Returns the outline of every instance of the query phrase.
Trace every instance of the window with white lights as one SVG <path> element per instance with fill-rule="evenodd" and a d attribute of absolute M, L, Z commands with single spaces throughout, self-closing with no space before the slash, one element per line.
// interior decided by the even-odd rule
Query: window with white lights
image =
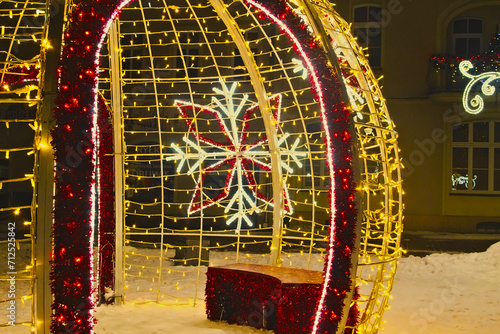
<path fill-rule="evenodd" d="M 452 192 L 463 193 L 495 193 L 500 194 L 500 121 L 482 121 L 459 124 L 453 127 L 452 146 L 452 173 L 451 177 L 452 185 Z"/>
<path fill-rule="evenodd" d="M 483 23 L 481 19 L 475 18 L 461 18 L 453 21 L 452 25 L 453 37 L 453 51 L 454 55 L 459 57 L 468 58 L 479 54 L 483 51 L 482 48 Z"/>
<path fill-rule="evenodd" d="M 353 33 L 356 38 L 357 36 L 357 41 L 360 46 L 368 48 L 369 60 L 371 67 L 381 67 L 382 33 L 382 9 L 380 6 L 372 5 L 354 7 Z"/>

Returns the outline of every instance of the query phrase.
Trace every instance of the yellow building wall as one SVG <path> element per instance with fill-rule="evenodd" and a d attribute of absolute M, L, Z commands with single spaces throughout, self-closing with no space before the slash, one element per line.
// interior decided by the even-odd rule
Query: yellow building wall
<path fill-rule="evenodd" d="M 374 71 L 383 77 L 381 83 L 391 116 L 396 124 L 403 161 L 406 167 L 403 171 L 403 181 L 405 209 L 405 229 L 456 232 L 476 232 L 476 223 L 488 221 L 500 222 L 500 194 L 480 195 L 459 195 L 451 193 L 451 143 L 452 125 L 461 120 L 489 120 L 500 119 L 500 108 L 498 104 L 492 103 L 487 105 L 486 110 L 482 115 L 472 116 L 463 113 L 461 92 L 432 93 L 430 88 L 433 74 L 428 58 L 432 54 L 444 54 L 451 49 L 451 33 L 450 24 L 455 18 L 468 17 L 477 17 L 483 19 L 483 44 L 485 48 L 500 23 L 500 1 L 443 0 L 437 1 L 431 0 L 409 1 L 404 0 L 366 1 L 337 1 L 336 10 L 347 20 L 352 22 L 355 7 L 359 5 L 380 5 L 382 9 L 382 66 Z"/>

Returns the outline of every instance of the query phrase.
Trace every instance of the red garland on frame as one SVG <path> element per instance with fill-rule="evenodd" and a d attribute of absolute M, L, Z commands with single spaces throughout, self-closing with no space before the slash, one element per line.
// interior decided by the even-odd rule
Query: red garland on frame
<path fill-rule="evenodd" d="M 121 9 L 132 0 L 116 1 L 111 0 L 91 1 L 76 0 L 63 35 L 64 44 L 58 69 L 59 83 L 54 114 L 55 126 L 51 133 L 55 156 L 56 171 L 54 205 L 53 244 L 51 279 L 51 285 L 53 297 L 51 333 L 92 333 L 95 320 L 93 314 L 95 288 L 93 284 L 92 229 L 94 211 L 96 204 L 92 200 L 95 185 L 94 166 L 96 155 L 96 134 L 97 82 L 99 66 L 98 60 L 102 41 L 105 37 L 112 21 L 117 17 Z"/>
<path fill-rule="evenodd" d="M 294 13 L 285 0 L 245 0 L 251 7 L 255 7 L 260 19 L 268 18 L 280 26 L 294 45 L 294 49 L 301 58 L 309 72 L 312 93 L 319 104 L 324 106 L 322 113 L 322 123 L 326 135 L 325 139 L 327 146 L 327 162 L 332 180 L 330 192 L 331 210 L 332 214 L 330 218 L 330 232 L 326 252 L 324 275 L 323 293 L 318 303 L 316 315 L 311 322 L 312 333 L 336 333 L 343 314 L 344 304 L 353 284 L 351 278 L 352 272 L 351 257 L 356 255 L 356 226 L 357 212 L 355 200 L 356 188 L 353 172 L 353 143 L 350 131 L 352 127 L 352 121 L 349 109 L 343 101 L 341 92 L 342 80 L 339 73 L 335 76 L 335 70 L 330 66 L 326 53 L 315 41 L 300 18 Z M 358 316 L 357 310 L 352 310 L 349 325 L 357 324 L 357 319 L 351 319 Z"/>
<path fill-rule="evenodd" d="M 18 66 L 8 69 L 7 72 L 3 73 L 1 85 L 0 90 L 7 91 L 13 86 L 23 85 L 28 84 L 31 82 L 38 83 L 38 78 L 40 70 L 39 66 L 32 65 L 30 66 Z"/>
<path fill-rule="evenodd" d="M 118 14 L 120 9 L 132 0 L 119 1 L 105 0 L 93 2 L 77 0 L 70 17 L 68 27 L 64 35 L 64 45 L 59 72 L 60 83 L 54 115 L 56 126 L 52 131 L 57 171 L 53 234 L 54 246 L 51 277 L 54 297 L 53 308 L 52 332 L 90 333 L 93 329 L 93 299 L 91 242 L 92 226 L 92 188 L 94 183 L 95 131 L 95 114 L 98 60 L 101 42 L 106 33 L 110 23 Z M 313 93 L 327 108 L 322 116 L 326 134 L 330 136 L 327 154 L 332 156 L 331 167 L 332 183 L 338 186 L 330 193 L 334 211 L 331 221 L 330 247 L 326 251 L 332 255 L 326 259 L 325 272 L 329 273 L 325 279 L 326 296 L 316 318 L 320 333 L 333 333 L 338 327 L 338 322 L 341 318 L 344 300 L 351 287 L 351 271 L 350 258 L 354 250 L 356 211 L 354 199 L 355 187 L 352 171 L 352 143 L 349 131 L 350 115 L 341 98 L 340 78 L 326 73 L 333 73 L 325 53 L 315 42 L 305 27 L 283 0 L 261 1 L 282 19 L 297 38 L 308 57 L 314 60 L 315 73 L 310 75 L 310 80 L 314 75 L 320 80 L 321 92 L 313 84 Z M 328 92 L 322 99 L 322 91 Z"/>
<path fill-rule="evenodd" d="M 99 203 L 98 204 L 98 231 L 99 240 L 98 244 L 99 254 L 98 272 L 99 276 L 98 299 L 100 303 L 110 303 L 111 301 L 106 299 L 105 295 L 108 289 L 113 291 L 114 287 L 115 240 L 115 235 L 116 227 L 114 206 L 115 202 L 114 183 L 114 167 L 113 144 L 113 127 L 110 119 L 111 115 L 111 111 L 107 105 L 102 95 L 99 95 L 98 106 L 98 133 L 97 162 L 99 172 L 97 176 L 99 189 L 98 194 Z"/>
<path fill-rule="evenodd" d="M 104 296 L 106 288 L 113 289 L 114 285 L 114 260 L 115 238 L 114 194 L 113 143 L 113 131 L 112 124 L 110 120 L 111 112 L 102 95 L 99 95 L 98 108 L 98 131 L 100 139 L 98 145 L 98 167 L 100 171 L 98 176 L 98 183 L 100 188 L 99 195 L 99 215 L 98 219 L 99 233 L 99 263 L 98 267 L 99 281 L 99 294 L 100 302 L 106 302 Z M 33 66 L 17 66 L 9 69 L 2 81 L 2 85 L 0 91 L 7 91 L 12 88 L 17 89 L 29 83 L 39 84 L 39 66 L 31 65 Z"/>

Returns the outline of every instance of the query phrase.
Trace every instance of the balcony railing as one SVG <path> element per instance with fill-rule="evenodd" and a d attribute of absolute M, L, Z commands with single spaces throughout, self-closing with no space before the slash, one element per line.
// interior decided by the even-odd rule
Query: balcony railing
<path fill-rule="evenodd" d="M 470 74 L 477 75 L 487 72 L 500 72 L 500 54 L 490 52 L 483 55 L 474 56 L 469 59 L 462 58 L 462 57 L 443 55 L 431 55 L 429 58 L 429 65 L 427 81 L 431 93 L 446 92 L 463 92 L 470 80 L 467 78 L 460 72 L 459 67 L 460 62 L 467 60 L 471 61 L 474 67 L 469 72 Z M 500 83 L 498 81 L 493 84 L 500 88 Z"/>

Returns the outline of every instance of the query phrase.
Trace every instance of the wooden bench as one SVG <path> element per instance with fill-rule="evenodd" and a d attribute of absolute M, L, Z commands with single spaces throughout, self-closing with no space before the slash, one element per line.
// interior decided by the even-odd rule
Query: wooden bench
<path fill-rule="evenodd" d="M 310 333 L 313 318 L 317 302 L 319 298 L 323 281 L 322 272 L 300 269 L 238 263 L 219 267 L 209 267 L 207 272 L 206 295 L 206 307 L 208 319 L 272 330 L 279 334 L 289 334 Z"/>

